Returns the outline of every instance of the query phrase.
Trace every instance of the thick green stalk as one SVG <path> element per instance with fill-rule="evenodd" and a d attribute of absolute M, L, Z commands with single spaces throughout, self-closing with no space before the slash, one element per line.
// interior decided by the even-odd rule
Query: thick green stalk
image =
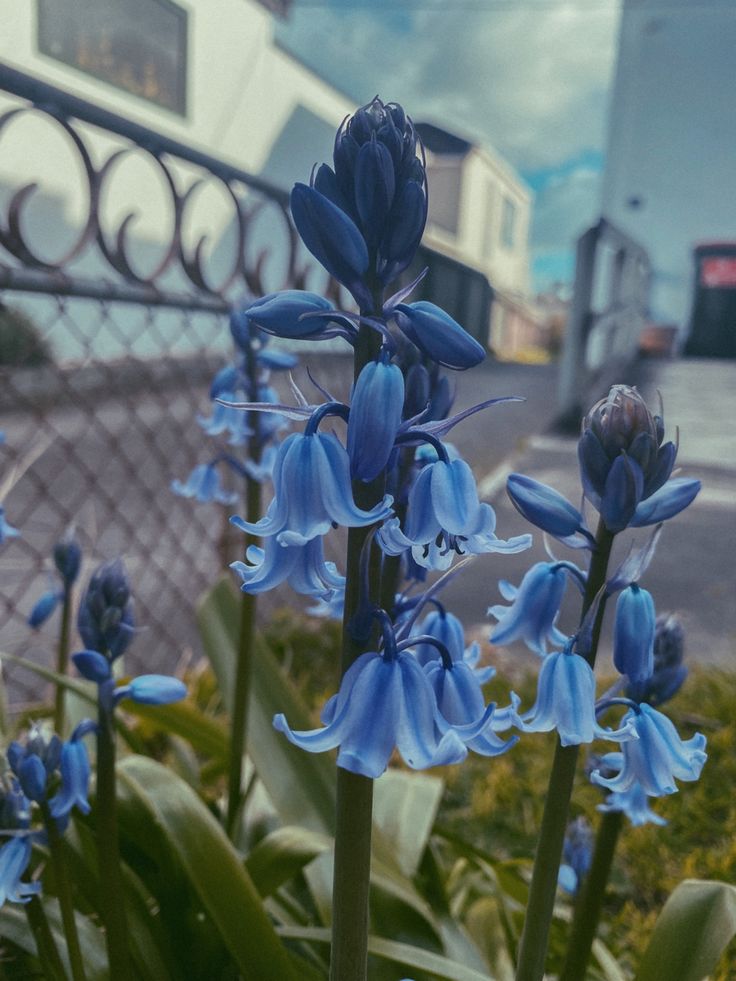
<path fill-rule="evenodd" d="M 560 864 L 579 749 L 578 745 L 563 747 L 558 740 L 548 787 L 534 864 L 532 879 L 517 963 L 516 981 L 542 981 Z M 583 603 L 581 622 L 606 579 L 606 573 L 614 536 L 605 527 L 601 519 L 598 526 L 595 549 L 592 553 Z M 605 596 L 599 605 L 593 628 L 591 648 L 587 658 L 592 667 L 595 661 L 605 607 Z"/>
<path fill-rule="evenodd" d="M 596 840 L 591 866 L 577 897 L 566 957 L 559 981 L 584 981 L 586 970 L 601 914 L 607 884 L 619 835 L 622 828 L 624 815 L 621 811 L 606 812 L 602 818 Z"/>
<path fill-rule="evenodd" d="M 100 891 L 100 911 L 104 925 L 111 981 L 133 981 L 123 894 L 118 835 L 115 762 L 116 754 L 113 713 L 100 704 L 98 716 L 97 749 L 96 822 Z"/>
<path fill-rule="evenodd" d="M 42 803 L 41 809 L 48 840 L 56 889 L 61 912 L 69 959 L 72 972 L 73 981 L 86 981 L 84 966 L 74 914 L 74 909 L 71 886 L 67 872 L 63 841 L 49 807 L 48 803 Z"/>
<path fill-rule="evenodd" d="M 367 981 L 367 956 L 373 781 L 338 767 L 334 867 L 332 908 L 333 912 L 330 981 Z M 360 556 L 370 528 L 350 528 L 348 537 L 345 602 L 341 667 L 342 675 L 368 646 L 356 642 L 349 631 L 349 624 L 358 606 L 360 591 Z M 380 339 L 374 330 L 362 326 L 355 350 L 354 373 L 355 380 L 366 363 L 376 355 L 380 346 Z M 353 492 L 356 503 L 362 508 L 372 508 L 383 493 L 383 477 L 368 483 L 353 481 Z M 371 597 L 377 602 L 380 596 L 380 566 L 377 561 L 370 564 Z M 375 305 L 380 310 L 380 296 Z"/>
<path fill-rule="evenodd" d="M 236 835 L 242 803 L 242 771 L 247 742 L 247 730 L 256 624 L 257 600 L 254 594 L 243 593 L 238 641 L 235 687 L 231 709 L 231 730 L 228 773 L 228 801 L 226 827 L 231 838 Z M 261 484 L 249 476 L 245 476 L 245 495 L 246 522 L 256 523 L 261 518 Z M 245 370 L 248 377 L 249 389 L 254 398 L 257 391 L 259 369 L 256 354 L 252 347 L 248 346 L 245 356 Z M 249 459 L 258 464 L 261 459 L 263 448 L 257 422 L 255 431 L 248 441 L 246 451 Z M 246 535 L 246 548 L 260 543 L 256 536 Z"/>
<path fill-rule="evenodd" d="M 71 585 L 65 585 L 62 603 L 61 620 L 57 653 L 57 660 L 56 671 L 61 676 L 67 675 L 70 645 L 71 612 L 72 590 Z M 54 727 L 56 733 L 63 739 L 65 724 L 65 711 L 66 693 L 64 688 L 61 684 L 57 684 L 55 696 Z"/>
<path fill-rule="evenodd" d="M 40 898 L 35 894 L 24 906 L 28 923 L 36 944 L 42 972 L 47 981 L 67 981 L 67 975 L 51 930 Z"/>

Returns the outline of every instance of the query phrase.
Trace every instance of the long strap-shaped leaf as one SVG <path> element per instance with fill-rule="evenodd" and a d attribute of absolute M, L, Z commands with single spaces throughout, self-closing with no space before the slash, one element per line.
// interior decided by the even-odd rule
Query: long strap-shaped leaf
<path fill-rule="evenodd" d="M 145 757 L 129 756 L 119 766 L 119 778 L 137 795 L 160 828 L 239 969 L 245 981 L 299 981 L 287 952 L 275 931 L 239 855 L 220 826 L 188 784 L 160 764 Z"/>

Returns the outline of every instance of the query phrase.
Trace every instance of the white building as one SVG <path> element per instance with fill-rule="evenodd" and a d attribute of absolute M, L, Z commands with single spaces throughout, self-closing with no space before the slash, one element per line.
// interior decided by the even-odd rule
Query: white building
<path fill-rule="evenodd" d="M 538 337 L 535 316 L 529 301 L 530 266 L 529 233 L 533 200 L 532 192 L 512 167 L 496 151 L 485 145 L 481 146 L 432 124 L 419 122 L 417 127 L 425 144 L 429 190 L 429 211 L 425 244 L 483 273 L 492 285 L 494 297 L 489 335 L 490 346 L 501 355 L 512 355 L 519 349 L 533 345 Z"/>
<path fill-rule="evenodd" d="M 645 247 L 653 265 L 651 306 L 654 319 L 683 328 L 688 322 L 694 276 L 692 249 L 699 242 L 736 239 L 736 196 L 733 189 L 736 164 L 736 61 L 736 11 L 732 0 L 708 0 L 707 4 L 690 0 L 625 0 L 622 12 L 618 58 L 611 111 L 609 139 L 601 214 Z"/>

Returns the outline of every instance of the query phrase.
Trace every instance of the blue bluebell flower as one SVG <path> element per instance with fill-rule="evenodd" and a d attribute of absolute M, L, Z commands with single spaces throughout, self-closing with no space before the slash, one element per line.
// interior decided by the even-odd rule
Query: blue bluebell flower
<path fill-rule="evenodd" d="M 220 476 L 216 466 L 212 463 L 196 465 L 185 482 L 176 479 L 171 482 L 171 489 L 175 494 L 187 498 L 192 498 L 201 503 L 209 503 L 214 502 L 227 505 L 234 503 L 238 496 L 233 492 L 225 490 L 222 486 Z"/>
<path fill-rule="evenodd" d="M 464 628 L 460 619 L 439 605 L 411 628 L 411 636 L 427 635 L 434 638 L 446 647 L 452 662 L 464 662 L 470 669 L 478 684 L 486 684 L 495 674 L 495 669 L 491 666 L 483 668 L 477 667 L 481 653 L 479 644 L 474 642 L 466 648 L 465 641 Z M 441 658 L 437 648 L 427 643 L 419 643 L 412 650 L 422 666 L 426 666 L 429 662 Z"/>
<path fill-rule="evenodd" d="M 317 313 L 325 313 L 334 309 L 330 302 L 318 294 L 300 290 L 287 290 L 265 295 L 248 306 L 242 315 L 265 332 L 284 338 L 293 339 L 307 338 L 324 330 L 327 321 L 320 317 L 311 317 L 305 315 Z"/>
<path fill-rule="evenodd" d="M 558 883 L 567 892 L 572 895 L 576 895 L 583 880 L 589 871 L 592 862 L 593 848 L 593 830 L 585 817 L 581 816 L 570 823 L 567 828 L 563 845 L 562 863 L 559 870 Z"/>
<path fill-rule="evenodd" d="M 288 583 L 296 592 L 331 601 L 336 591 L 344 593 L 345 577 L 339 574 L 334 563 L 324 560 L 323 539 L 318 536 L 302 545 L 282 545 L 274 538 L 265 539 L 264 548 L 251 545 L 246 552 L 246 563 L 238 561 L 231 563 L 231 567 L 242 579 L 241 589 L 246 593 L 257 594 L 268 591 L 284 582 Z"/>
<path fill-rule="evenodd" d="M 499 582 L 499 588 L 504 598 L 511 602 L 512 606 L 495 605 L 487 610 L 498 622 L 490 637 L 492 644 L 508 644 L 522 639 L 529 649 L 541 655 L 547 654 L 547 640 L 556 646 L 564 644 L 566 636 L 555 627 L 567 583 L 568 569 L 575 568 L 564 562 L 540 562 L 532 566 L 525 574 L 518 588 L 504 580 Z M 583 573 L 577 570 L 581 578 Z"/>
<path fill-rule="evenodd" d="M 62 742 L 57 735 L 36 724 L 30 728 L 23 742 L 14 741 L 7 747 L 6 755 L 9 765 L 26 797 L 38 803 L 45 801 L 47 784 L 50 776 L 59 766 L 62 749 Z"/>
<path fill-rule="evenodd" d="M 22 903 L 28 902 L 30 898 L 40 892 L 41 886 L 40 881 L 28 882 L 21 879 L 30 863 L 33 835 L 21 835 L 10 838 L 0 849 L 0 908 L 6 901 Z"/>
<path fill-rule="evenodd" d="M 350 481 L 350 463 L 347 452 L 333 433 L 292 433 L 282 442 L 274 465 L 273 476 L 275 495 L 264 517 L 254 524 L 237 517 L 231 518 L 232 523 L 245 532 L 261 537 L 275 536 L 280 545 L 301 545 L 328 532 L 333 525 L 348 527 L 366 526 L 385 518 L 391 513 L 392 498 L 388 495 L 370 511 L 363 511 L 355 504 Z"/>
<path fill-rule="evenodd" d="M 511 473 L 507 479 L 507 492 L 516 509 L 532 524 L 569 545 L 588 547 L 592 541 L 592 537 L 587 529 L 581 512 L 576 508 L 562 495 L 551 487 L 523 474 Z"/>
<path fill-rule="evenodd" d="M 672 442 L 663 443 L 664 423 L 660 415 L 654 417 L 635 388 L 615 384 L 606 397 L 594 406 L 583 421 L 583 433 L 577 445 L 581 476 L 586 496 L 600 514 L 609 531 L 615 533 L 629 526 L 639 527 L 669 519 L 689 505 L 700 489 L 700 482 L 691 480 L 677 480 L 667 484 L 675 462 L 676 448 Z"/>
<path fill-rule="evenodd" d="M 92 575 L 78 610 L 77 627 L 82 640 L 88 649 L 110 655 L 114 659 L 121 655 L 128 646 L 135 633 L 132 598 L 127 574 L 122 561 L 118 558 L 110 562 L 103 563 Z"/>
<path fill-rule="evenodd" d="M 63 822 L 75 806 L 82 814 L 88 814 L 90 810 L 88 797 L 90 774 L 90 766 L 86 747 L 82 739 L 93 725 L 85 721 L 77 726 L 72 736 L 62 747 L 59 765 L 61 781 L 57 794 L 48 802 L 52 816 L 58 821 Z"/>
<path fill-rule="evenodd" d="M 489 504 L 479 502 L 475 480 L 469 466 L 462 460 L 451 461 L 446 458 L 423 467 L 416 479 L 409 494 L 406 517 L 402 527 L 397 517 L 385 522 L 376 537 L 384 551 L 390 555 L 398 555 L 410 548 L 415 561 L 421 566 L 433 569 L 447 569 L 455 555 L 476 554 L 491 552 L 515 553 L 529 548 L 532 537 L 525 535 L 503 541 L 495 535 L 496 516 Z"/>
<path fill-rule="evenodd" d="M 650 823 L 660 826 L 666 825 L 667 821 L 650 808 L 647 795 L 639 782 L 633 782 L 626 791 L 612 793 L 608 795 L 605 802 L 597 806 L 597 810 L 604 813 L 615 812 L 620 812 L 624 813 L 632 825 L 636 827 Z M 617 759 L 621 754 L 608 754 Z"/>
<path fill-rule="evenodd" d="M 664 714 L 643 702 L 635 709 L 628 711 L 621 724 L 632 728 L 637 738 L 624 743 L 620 754 L 608 754 L 603 757 L 603 763 L 610 768 L 619 770 L 614 777 L 604 776 L 600 769 L 591 773 L 591 781 L 616 793 L 626 792 L 637 782 L 648 796 L 657 797 L 677 792 L 676 779 L 684 781 L 696 781 L 708 756 L 705 752 L 706 737 L 698 732 L 688 741 L 681 740 L 672 722 Z"/>
<path fill-rule="evenodd" d="M 384 470 L 394 447 L 394 442 L 401 422 L 404 399 L 404 379 L 400 368 L 383 357 L 364 366 L 355 384 L 351 399 L 347 433 L 347 449 L 350 460 L 352 476 L 367 482 L 372 480 Z"/>
<path fill-rule="evenodd" d="M 486 355 L 485 349 L 448 314 L 439 307 L 428 301 L 420 301 L 409 304 L 400 303 L 393 309 L 392 314 L 403 333 L 428 357 L 437 364 L 456 370 L 464 370 L 477 365 L 483 361 Z"/>
<path fill-rule="evenodd" d="M 538 680 L 536 701 L 532 709 L 521 715 L 524 732 L 544 732 L 556 729 L 563 746 L 591 743 L 596 737 L 620 742 L 636 738 L 633 723 L 628 717 L 617 731 L 599 726 L 596 716 L 595 681 L 593 670 L 585 659 L 568 648 L 563 651 L 548 654 L 542 664 Z"/>
<path fill-rule="evenodd" d="M 645 702 L 654 707 L 658 707 L 673 697 L 684 683 L 688 673 L 688 667 L 683 663 L 684 651 L 684 632 L 681 624 L 674 614 L 663 614 L 658 616 L 655 624 L 654 645 L 654 665 L 652 673 L 649 677 L 637 683 L 629 682 L 625 692 L 626 696 L 637 702 Z"/>
<path fill-rule="evenodd" d="M 273 443 L 269 443 L 262 450 L 259 460 L 247 459 L 242 465 L 243 469 L 249 478 L 258 483 L 263 484 L 272 479 L 273 471 L 278 453 L 278 446 Z"/>
<path fill-rule="evenodd" d="M 518 740 L 517 735 L 503 741 L 496 733 L 508 729 L 517 719 L 518 698 L 512 693 L 512 706 L 497 713 L 495 705 L 486 707 L 479 681 L 468 664 L 461 660 L 448 663 L 441 658 L 426 663 L 424 670 L 434 692 L 440 714 L 447 723 L 462 730 L 484 718 L 486 722 L 478 732 L 462 738 L 468 748 L 483 756 L 496 756 L 508 751 Z"/>
<path fill-rule="evenodd" d="M 396 748 L 410 768 L 417 769 L 460 762 L 467 756 L 467 748 L 455 731 L 447 726 L 441 731 L 435 695 L 427 677 L 415 657 L 405 650 L 391 654 L 368 652 L 360 656 L 344 675 L 338 693 L 327 702 L 321 716 L 324 728 L 299 732 L 292 731 L 282 713 L 274 716 L 274 726 L 296 745 L 311 752 L 320 752 L 339 747 L 337 766 L 371 778 L 376 778 L 384 772 Z"/>
<path fill-rule="evenodd" d="M 232 405 L 226 405 L 221 402 L 237 403 L 243 399 L 240 391 L 236 390 L 228 391 L 222 390 L 217 397 L 223 401 L 214 403 L 211 417 L 197 416 L 197 421 L 206 434 L 213 437 L 228 434 L 228 444 L 232 446 L 242 446 L 246 444 L 254 432 L 249 419 L 250 414 Z"/>
<path fill-rule="evenodd" d="M 654 654 L 653 650 L 656 618 L 654 604 L 651 594 L 633 582 L 620 592 L 617 599 L 614 628 L 613 657 L 616 669 L 628 678 L 631 683 L 638 684 L 643 682 L 652 675 L 654 666 Z"/>
<path fill-rule="evenodd" d="M 0 505 L 0 545 L 4 544 L 7 540 L 21 536 L 20 535 L 20 531 L 8 523 L 5 516 L 5 510 L 4 506 Z"/>

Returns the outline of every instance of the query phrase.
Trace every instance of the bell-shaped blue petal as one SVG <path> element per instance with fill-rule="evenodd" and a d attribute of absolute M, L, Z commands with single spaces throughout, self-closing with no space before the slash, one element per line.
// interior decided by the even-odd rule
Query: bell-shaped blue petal
<path fill-rule="evenodd" d="M 306 247 L 328 272 L 341 283 L 347 287 L 361 306 L 370 305 L 370 292 L 362 283 L 362 278 L 368 269 L 369 259 L 368 250 L 364 237 L 352 218 L 317 190 L 298 182 L 292 190 L 290 200 L 294 223 Z"/>
<path fill-rule="evenodd" d="M 233 504 L 237 499 L 237 494 L 227 491 L 222 487 L 218 470 L 213 464 L 202 464 L 196 466 L 184 483 L 177 479 L 171 482 L 171 489 L 175 494 L 187 498 L 193 498 L 200 503 L 210 503 Z"/>
<path fill-rule="evenodd" d="M 90 776 L 90 766 L 86 747 L 81 738 L 73 738 L 63 745 L 60 764 L 61 784 L 57 793 L 48 803 L 53 817 L 58 820 L 65 820 L 75 806 L 83 814 L 89 813 L 88 793 Z"/>
<path fill-rule="evenodd" d="M 518 589 L 504 584 L 507 597 L 512 598 L 512 605 L 508 607 L 497 605 L 490 608 L 488 612 L 499 621 L 490 638 L 493 644 L 508 644 L 520 639 L 534 652 L 545 656 L 547 652 L 546 641 L 550 641 L 557 646 L 564 643 L 566 637 L 555 626 L 565 590 L 567 574 L 562 563 L 535 563 L 526 573 Z"/>
<path fill-rule="evenodd" d="M 287 290 L 264 295 L 245 310 L 245 315 L 264 331 L 279 337 L 291 339 L 307 338 L 323 330 L 326 322 L 323 318 L 304 316 L 311 313 L 322 313 L 334 309 L 331 303 L 319 294 L 300 290 Z"/>
<path fill-rule="evenodd" d="M 411 629 L 411 636 L 429 636 L 434 638 L 445 646 L 453 662 L 464 662 L 471 670 L 478 684 L 484 684 L 494 676 L 496 670 L 492 667 L 478 668 L 477 665 L 480 659 L 480 645 L 474 642 L 466 648 L 464 628 L 458 617 L 442 608 L 430 612 Z M 428 643 L 421 643 L 411 648 L 422 667 L 441 657 L 437 647 Z"/>
<path fill-rule="evenodd" d="M 246 532 L 259 536 L 276 536 L 281 545 L 302 545 L 314 538 L 326 534 L 334 524 L 349 527 L 367 526 L 391 515 L 392 498 L 388 495 L 370 511 L 362 511 L 355 503 L 351 487 L 349 458 L 347 452 L 334 434 L 333 433 L 291 434 L 280 446 L 273 472 L 275 495 L 264 517 L 259 522 L 249 523 L 237 517 L 231 518 L 232 523 Z"/>
<path fill-rule="evenodd" d="M 42 595 L 33 607 L 28 617 L 28 623 L 31 628 L 36 629 L 46 622 L 53 613 L 62 598 L 63 594 L 56 590 L 49 590 Z"/>
<path fill-rule="evenodd" d="M 45 801 L 46 797 L 47 771 L 41 759 L 36 754 L 26 755 L 20 763 L 16 772 L 22 791 L 29 799 L 38 803 Z"/>
<path fill-rule="evenodd" d="M 397 555 L 411 548 L 413 559 L 424 568 L 448 569 L 454 555 L 479 554 L 490 552 L 518 552 L 529 547 L 532 539 L 527 534 L 505 541 L 495 535 L 496 516 L 490 505 L 480 502 L 472 472 L 464 460 L 440 460 L 421 468 L 409 493 L 406 516 L 403 528 L 399 526 L 398 519 L 391 519 L 382 526 L 376 537 L 386 554 Z"/>
<path fill-rule="evenodd" d="M 337 765 L 363 776 L 376 778 L 384 772 L 394 749 L 398 749 L 407 764 L 416 769 L 459 762 L 467 755 L 466 747 L 453 730 L 441 733 L 436 721 L 438 712 L 433 690 L 421 667 L 412 655 L 403 651 L 391 658 L 370 651 L 358 658 L 344 676 L 339 691 L 323 712 L 324 728 L 303 732 L 292 732 L 282 714 L 274 717 L 274 726 L 295 744 L 308 751 L 319 752 L 339 746 Z"/>
<path fill-rule="evenodd" d="M 72 659 L 80 674 L 85 678 L 98 684 L 100 684 L 108 680 L 112 677 L 112 670 L 109 660 L 105 656 L 98 652 L 93 650 L 85 650 L 72 655 Z"/>
<path fill-rule="evenodd" d="M 23 835 L 12 838 L 0 848 L 0 908 L 6 901 L 23 903 L 28 902 L 30 898 L 40 892 L 41 886 L 40 881 L 30 882 L 23 881 L 22 877 L 26 871 L 31 858 L 32 846 L 31 836 Z"/>
<path fill-rule="evenodd" d="M 575 535 L 585 529 L 582 514 L 561 494 L 549 486 L 523 474 L 511 473 L 507 479 L 507 492 L 516 509 L 532 524 L 555 537 L 564 539 Z"/>
<path fill-rule="evenodd" d="M 233 406 L 216 402 L 213 406 L 211 416 L 207 417 L 201 415 L 197 415 L 197 421 L 206 434 L 213 437 L 228 434 L 228 444 L 234 446 L 244 446 L 253 434 L 253 429 L 250 424 L 249 413 Z M 225 402 L 237 402 L 243 400 L 237 390 L 233 391 L 222 390 L 217 397 Z"/>
<path fill-rule="evenodd" d="M 672 722 L 663 714 L 643 702 L 637 709 L 629 711 L 622 722 L 632 727 L 638 738 L 624 743 L 621 748 L 618 774 L 612 777 L 606 777 L 597 769 L 591 775 L 591 781 L 616 793 L 626 792 L 637 782 L 648 796 L 657 797 L 677 792 L 676 779 L 684 781 L 696 781 L 708 756 L 705 752 L 706 738 L 698 732 L 688 741 L 681 740 Z M 604 758 L 603 762 L 612 765 L 610 758 Z"/>
<path fill-rule="evenodd" d="M 632 825 L 636 827 L 650 823 L 660 826 L 665 826 L 668 822 L 649 807 L 647 794 L 639 783 L 634 782 L 626 791 L 610 793 L 603 804 L 597 805 L 597 810 L 604 813 L 615 812 L 620 812 L 624 813 Z M 604 759 L 614 758 L 620 759 L 621 753 L 608 754 Z"/>
<path fill-rule="evenodd" d="M 654 642 L 656 618 L 654 603 L 650 593 L 636 584 L 632 584 L 620 592 L 617 600 L 614 630 L 614 647 L 613 658 L 617 670 L 635 684 L 641 683 L 652 675 L 654 666 Z"/>
<path fill-rule="evenodd" d="M 681 478 L 675 478 L 667 483 L 645 500 L 639 503 L 629 524 L 633 527 L 641 527 L 661 522 L 673 517 L 689 506 L 699 492 L 701 487 L 700 480 Z"/>
<path fill-rule="evenodd" d="M 543 662 L 538 679 L 537 698 L 533 708 L 521 716 L 524 731 L 532 732 L 557 730 L 562 746 L 591 743 L 594 737 L 620 741 L 632 738 L 632 724 L 629 720 L 618 730 L 612 730 L 601 727 L 596 721 L 595 680 L 592 669 L 586 660 L 578 654 L 567 651 L 550 653 Z"/>
<path fill-rule="evenodd" d="M 116 697 L 120 691 L 121 696 L 142 704 L 159 705 L 170 704 L 181 700 L 186 697 L 187 691 L 186 685 L 179 679 L 166 675 L 150 674 L 136 677 L 116 692 Z"/>
<path fill-rule="evenodd" d="M 273 538 L 266 538 L 263 549 L 251 545 L 246 552 L 247 563 L 235 562 L 230 566 L 241 578 L 243 592 L 257 594 L 268 591 L 286 581 L 296 592 L 328 600 L 332 598 L 334 591 L 344 590 L 345 578 L 338 573 L 334 563 L 325 561 L 322 538 L 317 537 L 302 545 L 281 545 Z"/>
<path fill-rule="evenodd" d="M 394 442 L 401 422 L 404 399 L 404 378 L 398 365 L 379 360 L 370 362 L 363 367 L 357 380 L 352 394 L 347 433 L 347 449 L 350 460 L 352 476 L 367 482 L 373 479 L 384 470 L 394 447 Z"/>
<path fill-rule="evenodd" d="M 484 360 L 486 352 L 482 346 L 455 321 L 452 317 L 439 307 L 428 301 L 420 301 L 410 304 L 397 304 L 394 313 L 398 326 L 409 339 L 414 344 L 433 361 L 446 367 L 458 370 L 465 370 L 478 364 Z"/>

